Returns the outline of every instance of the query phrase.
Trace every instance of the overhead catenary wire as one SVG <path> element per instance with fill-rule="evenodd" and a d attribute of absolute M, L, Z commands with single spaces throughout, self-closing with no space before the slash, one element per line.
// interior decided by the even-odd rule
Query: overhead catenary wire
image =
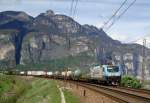
<path fill-rule="evenodd" d="M 71 0 L 70 14 L 69 16 L 72 17 L 73 20 L 75 16 L 76 15 L 78 2 L 80 0 Z M 66 39 L 68 42 L 67 41 L 68 45 L 68 49 L 72 48 L 71 47 L 71 43 L 70 36 L 67 32 L 66 37 Z"/>
<path fill-rule="evenodd" d="M 73 8 L 75 0 L 71 0 L 71 1 L 70 14 L 68 15 L 72 16 L 73 10 Z"/>
<path fill-rule="evenodd" d="M 133 6 L 137 0 L 135 0 L 128 5 L 130 6 L 126 6 L 128 7 L 115 19 L 113 21 L 107 28 L 106 31 L 108 31 L 120 18 L 127 12 L 129 8 Z"/>
<path fill-rule="evenodd" d="M 73 13 L 73 19 L 74 19 L 77 11 L 77 7 L 78 3 L 79 0 L 76 0 L 76 1 Z"/>
<path fill-rule="evenodd" d="M 145 35 L 141 37 L 138 38 L 138 39 L 128 42 L 129 43 L 135 43 L 139 41 L 140 40 L 142 40 L 148 37 L 150 37 L 150 34 L 146 34 L 148 35 Z"/>
<path fill-rule="evenodd" d="M 71 0 L 71 3 L 69 16 L 72 17 L 73 20 L 75 16 L 77 11 L 77 7 L 79 0 Z"/>
<path fill-rule="evenodd" d="M 70 42 L 70 35 L 68 34 L 68 31 L 66 30 L 66 43 L 67 43 L 67 47 L 69 51 L 71 47 L 71 42 Z M 69 15 L 71 17 L 73 16 L 73 11 L 74 11 L 74 4 L 76 0 L 71 0 L 71 5 L 69 10 Z M 68 29 L 66 28 L 66 29 Z M 67 22 L 67 21 L 66 21 Z"/>
<path fill-rule="evenodd" d="M 146 63 L 146 48 L 145 50 L 146 44 L 146 39 L 143 39 L 142 53 L 142 58 L 143 56 L 142 61 L 142 82 L 143 84 L 145 79 L 145 75 Z"/>
<path fill-rule="evenodd" d="M 107 24 L 114 18 L 121 9 L 127 2 L 129 0 L 125 0 L 121 5 L 114 13 L 108 20 L 109 21 L 104 22 L 104 25 L 100 28 L 104 29 Z"/>

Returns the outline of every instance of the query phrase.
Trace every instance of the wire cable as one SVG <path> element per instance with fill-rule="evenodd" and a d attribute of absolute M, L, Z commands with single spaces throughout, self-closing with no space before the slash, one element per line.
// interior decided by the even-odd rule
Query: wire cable
<path fill-rule="evenodd" d="M 137 0 L 134 0 L 122 13 L 115 19 L 113 21 L 108 27 L 106 30 L 107 32 L 115 23 L 116 22 L 127 12 L 130 7 L 132 7 Z"/>
<path fill-rule="evenodd" d="M 72 16 L 72 15 L 73 11 L 72 13 L 73 9 L 74 3 L 75 0 L 73 0 L 71 1 L 70 14 L 68 15 Z"/>
<path fill-rule="evenodd" d="M 78 3 L 79 0 L 76 0 L 76 2 L 73 13 L 73 19 L 74 19 L 77 11 L 77 7 Z"/>
<path fill-rule="evenodd" d="M 125 0 L 121 5 L 114 13 L 108 20 L 109 21 L 104 22 L 104 25 L 100 28 L 104 29 L 107 24 L 114 18 L 121 9 L 126 3 L 128 0 Z"/>
<path fill-rule="evenodd" d="M 146 35 L 144 35 L 144 36 L 137 39 L 129 42 L 130 43 L 135 43 L 139 41 L 140 40 L 142 40 L 146 38 L 146 37 L 150 37 L 150 34 Z"/>

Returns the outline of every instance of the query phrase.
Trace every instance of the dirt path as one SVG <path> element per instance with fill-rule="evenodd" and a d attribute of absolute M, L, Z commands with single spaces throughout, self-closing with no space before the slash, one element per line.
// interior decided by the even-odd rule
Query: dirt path
<path fill-rule="evenodd" d="M 119 103 L 115 101 L 97 92 L 91 90 L 84 87 L 79 86 L 76 84 L 74 84 L 66 82 L 64 83 L 65 82 L 60 82 L 60 84 L 70 90 L 72 93 L 80 98 L 81 103 Z"/>
<path fill-rule="evenodd" d="M 64 94 L 62 90 L 63 89 L 58 86 L 57 87 L 58 87 L 61 94 L 61 103 L 66 103 Z"/>

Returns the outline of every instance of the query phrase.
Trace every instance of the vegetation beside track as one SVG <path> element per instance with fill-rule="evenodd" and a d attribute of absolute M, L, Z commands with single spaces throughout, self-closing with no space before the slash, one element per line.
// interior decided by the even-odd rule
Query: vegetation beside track
<path fill-rule="evenodd" d="M 60 92 L 55 81 L 51 80 L 44 79 L 31 77 L 22 77 L 11 75 L 6 75 L 0 74 L 0 103 L 60 103 L 61 101 Z"/>
<path fill-rule="evenodd" d="M 63 90 L 66 102 L 67 103 L 80 103 L 79 98 L 72 94 L 73 93 L 66 89 L 64 90 Z"/>
<path fill-rule="evenodd" d="M 144 82 L 144 85 L 150 85 L 150 80 L 148 80 Z"/>
<path fill-rule="evenodd" d="M 19 78 L 16 76 L 11 76 L 0 74 L 0 103 L 14 103 L 18 100 L 16 99 L 19 98 L 30 86 L 29 82 L 27 85 L 26 80 L 24 80 L 20 78 Z"/>
<path fill-rule="evenodd" d="M 127 76 L 123 76 L 121 82 L 121 86 L 135 88 L 141 88 L 142 86 L 142 85 L 139 80 L 132 76 L 125 75 Z"/>
<path fill-rule="evenodd" d="M 60 103 L 61 101 L 61 99 L 59 89 L 58 89 L 55 81 L 43 79 L 38 79 L 32 82 L 32 88 L 30 88 L 27 92 L 23 94 L 19 100 L 18 99 L 17 103 Z"/>

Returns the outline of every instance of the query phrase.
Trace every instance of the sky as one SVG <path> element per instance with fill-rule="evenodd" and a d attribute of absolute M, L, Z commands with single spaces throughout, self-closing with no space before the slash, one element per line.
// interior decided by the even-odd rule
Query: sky
<path fill-rule="evenodd" d="M 52 10 L 57 14 L 63 14 L 74 17 L 75 20 L 81 24 L 86 24 L 93 25 L 99 28 L 101 28 L 104 23 L 105 22 L 110 18 L 119 7 L 124 0 L 77 0 L 79 1 L 76 8 L 76 12 L 74 16 L 70 14 L 71 10 L 71 1 L 73 0 L 0 0 L 0 11 L 14 10 L 17 11 L 23 11 L 29 14 L 30 15 L 35 17 L 41 13 L 43 13 L 47 11 L 48 10 Z M 144 37 L 144 35 L 150 35 L 150 0 L 137 0 L 135 4 L 106 32 L 108 35 L 114 39 L 118 40 L 125 43 L 128 43 Z M 134 0 L 128 0 L 126 4 L 121 10 L 122 11 Z M 75 2 L 74 5 L 75 7 Z"/>

